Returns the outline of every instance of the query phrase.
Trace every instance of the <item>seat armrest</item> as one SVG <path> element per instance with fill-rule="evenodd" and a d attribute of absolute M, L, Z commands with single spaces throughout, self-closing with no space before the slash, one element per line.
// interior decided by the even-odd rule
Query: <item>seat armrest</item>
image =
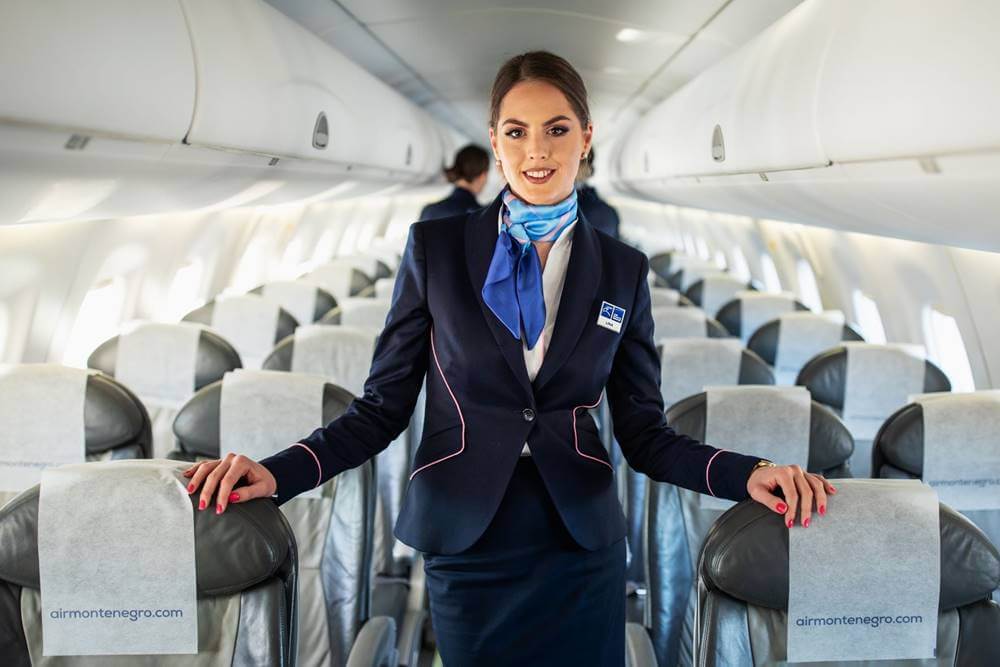
<path fill-rule="evenodd" d="M 391 618 L 383 616 L 376 616 L 368 620 L 362 627 L 355 640 L 347 661 L 346 667 L 396 667 L 398 663 L 396 644 L 396 630 L 395 621 Z"/>
<path fill-rule="evenodd" d="M 418 667 L 420 654 L 423 643 L 424 629 L 428 615 L 426 611 L 420 610 L 408 610 L 405 614 L 399 633 L 397 644 L 400 667 Z"/>
<path fill-rule="evenodd" d="M 655 655 L 651 640 L 645 628 L 637 623 L 631 622 L 626 624 L 626 667 L 657 667 Z"/>

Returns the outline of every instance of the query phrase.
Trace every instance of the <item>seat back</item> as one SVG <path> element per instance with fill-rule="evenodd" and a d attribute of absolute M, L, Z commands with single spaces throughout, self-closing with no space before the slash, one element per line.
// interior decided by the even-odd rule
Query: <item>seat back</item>
<path fill-rule="evenodd" d="M 863 342 L 863 337 L 849 324 L 839 322 L 826 314 L 799 311 L 784 314 L 758 328 L 750 337 L 747 346 L 774 368 L 776 384 L 794 384 L 800 370 L 811 358 L 843 341 L 854 341 Z"/>
<path fill-rule="evenodd" d="M 380 278 L 375 281 L 374 290 L 374 297 L 377 299 L 391 299 L 395 286 L 395 278 L 391 277 L 384 278 Z"/>
<path fill-rule="evenodd" d="M 721 274 L 725 271 L 713 262 L 690 256 L 675 256 L 671 263 L 671 272 L 667 280 L 667 286 L 685 293 L 695 283 L 707 276 Z"/>
<path fill-rule="evenodd" d="M 656 275 L 664 281 L 668 279 L 671 274 L 670 270 L 671 266 L 672 257 L 675 253 L 671 250 L 653 255 L 649 259 L 649 267 Z"/>
<path fill-rule="evenodd" d="M 685 292 L 685 296 L 694 304 L 701 308 L 711 317 L 716 317 L 721 307 L 729 302 L 738 294 L 745 291 L 757 291 L 751 283 L 725 273 L 718 273 L 712 275 L 708 275 L 694 282 Z"/>
<path fill-rule="evenodd" d="M 46 364 L 22 364 L 0 368 L 0 497 L 0 507 L 39 480 L 40 466 L 47 462 L 55 463 L 46 451 L 46 438 L 63 438 L 68 433 L 82 434 L 79 461 L 90 461 L 149 458 L 152 452 L 152 439 L 150 419 L 144 406 L 132 391 L 111 377 L 97 372 Z M 17 469 L 5 466 L 4 454 L 17 457 L 19 466 L 26 462 L 39 464 L 39 467 Z M 71 385 L 67 391 L 53 391 L 53 386 Z M 66 401 L 56 399 L 55 393 L 66 396 Z M 31 447 L 28 451 L 19 451 L 26 443 Z"/>
<path fill-rule="evenodd" d="M 388 299 L 380 299 L 361 297 L 354 297 L 340 300 L 338 307 L 330 312 L 320 320 L 320 324 L 338 324 L 346 326 L 372 328 L 380 332 L 384 326 L 391 304 Z"/>
<path fill-rule="evenodd" d="M 244 368 L 259 368 L 263 359 L 278 341 L 294 332 L 298 324 L 293 316 L 275 303 L 255 294 L 221 297 L 187 314 L 182 320 L 208 325 L 233 345 L 239 354 Z"/>
<path fill-rule="evenodd" d="M 372 526 L 375 499 L 374 462 L 369 462 L 338 475 L 308 496 L 298 497 L 282 505 L 281 510 L 292 527 L 297 545 L 301 581 L 299 597 L 300 624 L 298 647 L 299 657 L 303 664 L 345 664 L 354 641 L 370 610 L 370 566 L 372 554 Z M 175 457 L 184 459 L 219 458 L 221 451 L 221 410 L 224 382 L 217 382 L 199 391 L 179 413 L 174 426 L 180 450 Z M 327 383 L 322 392 L 322 425 L 342 415 L 354 397 L 346 389 Z M 265 424 L 269 422 L 268 406 L 278 403 L 271 396 L 267 374 L 262 374 L 252 406 L 258 423 Z M 273 441 L 275 452 L 295 441 L 283 433 Z M 269 416 L 277 422 L 279 414 Z"/>
<path fill-rule="evenodd" d="M 748 500 L 731 509 L 715 525 L 706 540 L 699 561 L 699 594 L 697 664 L 709 667 L 728 665 L 785 665 L 789 590 L 789 533 L 780 516 L 761 505 Z M 1000 608 L 987 597 L 1000 583 L 1000 553 L 972 523 L 943 504 L 939 506 L 940 550 L 940 593 L 936 660 L 880 662 L 863 664 L 913 664 L 943 666 L 1000 664 Z M 823 662 L 830 667 L 862 664 L 857 662 Z M 872 601 L 878 601 L 877 591 L 872 591 Z"/>
<path fill-rule="evenodd" d="M 871 460 L 871 444 L 880 425 L 897 409 L 905 405 L 912 394 L 951 391 L 951 384 L 942 370 L 930 361 L 905 359 L 903 351 L 894 346 L 857 343 L 851 343 L 832 348 L 811 359 L 800 371 L 796 383 L 809 389 L 814 399 L 831 408 L 844 418 L 858 445 L 850 462 L 855 477 L 868 477 L 872 475 Z M 863 358 L 851 353 L 856 363 L 849 365 L 849 350 L 859 350 L 866 353 Z M 878 362 L 884 357 L 887 362 L 883 365 Z"/>
<path fill-rule="evenodd" d="M 316 285 L 330 293 L 339 302 L 343 299 L 354 296 L 370 296 L 374 288 L 374 279 L 357 266 L 356 262 L 343 258 L 338 258 L 322 265 L 298 279 L 301 281 Z"/>
<path fill-rule="evenodd" d="M 299 281 L 274 281 L 254 288 L 250 293 L 259 295 L 276 303 L 294 317 L 298 323 L 305 324 L 316 322 L 337 305 L 336 298 L 326 290 L 311 284 Z"/>
<path fill-rule="evenodd" d="M 152 457 L 163 458 L 174 448 L 172 425 L 178 409 L 199 389 L 222 378 L 225 373 L 241 367 L 241 360 L 235 348 L 219 334 L 201 326 L 188 323 L 175 324 L 149 323 L 105 341 L 88 357 L 88 366 L 118 379 L 136 393 L 149 410 L 153 436 Z"/>
<path fill-rule="evenodd" d="M 995 546 L 1000 546 L 1000 513 L 995 488 L 998 483 L 997 470 L 1000 463 L 1000 442 L 996 439 L 1000 426 L 1000 391 L 983 391 L 970 393 L 932 395 L 907 405 L 890 416 L 879 430 L 872 447 L 872 469 L 876 477 L 895 479 L 922 479 L 937 489 L 941 501 L 959 511 L 981 529 Z M 931 448 L 931 456 L 927 456 L 925 445 Z"/>
<path fill-rule="evenodd" d="M 694 615 L 696 598 L 694 594 L 695 572 L 698 552 L 710 527 L 723 512 L 719 509 L 703 508 L 698 493 L 666 484 L 649 481 L 646 496 L 646 552 L 648 595 L 645 619 L 660 664 L 693 665 Z M 812 400 L 809 407 L 808 470 L 832 477 L 850 476 L 847 464 L 853 450 L 854 443 L 848 431 L 832 411 Z M 707 393 L 700 393 L 675 404 L 667 413 L 667 422 L 677 432 L 705 442 L 708 414 Z M 767 416 L 761 414 L 759 423 L 746 423 L 747 430 L 757 430 L 766 425 Z"/>
<path fill-rule="evenodd" d="M 693 305 L 689 299 L 676 290 L 664 287 L 650 287 L 651 307 L 687 307 Z"/>
<path fill-rule="evenodd" d="M 362 396 L 377 336 L 376 329 L 357 327 L 317 325 L 298 329 L 295 334 L 282 341 L 263 363 L 266 370 L 303 372 L 321 375 L 329 381 L 350 391 L 356 396 Z M 396 546 L 393 528 L 400 511 L 408 479 L 413 446 L 409 428 L 384 450 L 376 456 L 378 484 L 373 564 L 377 573 L 395 572 L 398 568 L 394 553 L 404 558 L 404 551 Z M 362 302 L 372 299 L 357 299 Z"/>
<path fill-rule="evenodd" d="M 0 510 L 0 654 L 3 664 L 13 667 L 47 665 L 74 667 L 141 664 L 153 667 L 236 667 L 249 664 L 295 667 L 297 573 L 295 540 L 279 509 L 267 499 L 232 506 L 221 516 L 195 510 L 197 495 L 191 496 L 197 578 L 198 655 L 42 657 L 42 630 L 38 542 L 39 512 L 39 487 L 35 485 Z M 149 493 L 167 493 L 171 490 L 150 485 Z M 79 503 L 99 503 L 102 499 L 81 497 Z M 107 511 L 128 512 L 125 502 Z M 166 543 L 158 546 L 167 551 L 173 546 Z"/>
<path fill-rule="evenodd" d="M 651 311 L 654 324 L 654 340 L 658 341 L 667 338 L 686 338 L 701 337 L 722 338 L 729 337 L 729 333 L 715 320 L 708 317 L 701 309 L 688 307 L 674 307 L 654 306 Z"/>
<path fill-rule="evenodd" d="M 776 294 L 761 292 L 747 291 L 740 293 L 732 300 L 722 306 L 716 314 L 716 318 L 731 335 L 740 337 L 745 346 L 757 328 L 788 312 L 810 310 L 788 293 Z"/>

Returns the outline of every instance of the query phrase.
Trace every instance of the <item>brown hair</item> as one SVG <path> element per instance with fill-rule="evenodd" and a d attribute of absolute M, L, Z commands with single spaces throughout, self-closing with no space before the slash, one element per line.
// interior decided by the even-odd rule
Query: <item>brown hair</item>
<path fill-rule="evenodd" d="M 511 58 L 501 66 L 496 76 L 491 93 L 489 126 L 495 129 L 498 122 L 501 102 L 508 92 L 517 84 L 524 81 L 543 81 L 556 87 L 563 93 L 584 128 L 590 121 L 590 115 L 585 84 L 579 74 L 568 61 L 547 51 L 531 51 Z"/>
<path fill-rule="evenodd" d="M 474 144 L 468 144 L 456 153 L 453 166 L 444 168 L 444 174 L 449 182 L 454 183 L 459 180 L 471 182 L 489 170 L 490 155 L 484 148 Z"/>

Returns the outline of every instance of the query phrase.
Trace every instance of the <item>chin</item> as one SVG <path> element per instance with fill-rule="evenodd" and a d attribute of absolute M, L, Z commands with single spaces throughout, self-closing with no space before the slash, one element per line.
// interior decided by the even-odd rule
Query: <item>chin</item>
<path fill-rule="evenodd" d="M 534 184 L 522 179 L 519 179 L 515 192 L 529 203 L 537 205 L 550 205 L 555 204 L 563 200 L 572 192 L 573 186 L 562 183 L 557 184 L 549 183 L 541 185 Z"/>

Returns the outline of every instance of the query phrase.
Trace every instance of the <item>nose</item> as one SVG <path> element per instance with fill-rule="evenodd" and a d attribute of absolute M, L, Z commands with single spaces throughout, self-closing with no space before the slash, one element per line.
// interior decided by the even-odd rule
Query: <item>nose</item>
<path fill-rule="evenodd" d="M 540 136 L 538 133 L 534 133 L 528 138 L 527 155 L 528 159 L 541 161 L 546 160 L 549 156 L 549 143 L 547 138 L 543 132 Z"/>

